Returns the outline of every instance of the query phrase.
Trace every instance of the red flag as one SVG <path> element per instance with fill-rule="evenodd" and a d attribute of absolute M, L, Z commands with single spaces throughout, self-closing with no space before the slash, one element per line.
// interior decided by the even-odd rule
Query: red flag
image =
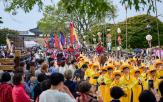
<path fill-rule="evenodd" d="M 78 43 L 77 44 L 77 49 L 81 48 L 80 47 Z"/>
<path fill-rule="evenodd" d="M 75 42 L 75 40 L 73 39 L 75 39 L 73 35 L 73 26 L 70 22 L 71 34 L 71 43 L 74 44 Z"/>
<path fill-rule="evenodd" d="M 59 46 L 59 42 L 57 37 L 54 33 L 55 41 L 55 47 L 58 47 Z"/>

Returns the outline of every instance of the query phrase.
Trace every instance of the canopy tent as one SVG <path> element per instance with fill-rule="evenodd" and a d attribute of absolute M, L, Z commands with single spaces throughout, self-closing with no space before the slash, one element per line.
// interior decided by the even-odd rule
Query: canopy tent
<path fill-rule="evenodd" d="M 39 44 L 33 41 L 24 41 L 25 47 L 30 47 L 39 46 Z"/>
<path fill-rule="evenodd" d="M 138 48 L 133 49 L 134 52 L 142 52 L 142 50 Z"/>

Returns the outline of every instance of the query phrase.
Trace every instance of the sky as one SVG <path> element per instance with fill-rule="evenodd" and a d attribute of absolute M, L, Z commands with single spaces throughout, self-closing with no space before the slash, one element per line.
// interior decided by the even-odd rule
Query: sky
<path fill-rule="evenodd" d="M 44 12 L 38 12 L 38 6 L 35 6 L 33 10 L 28 13 L 24 13 L 24 11 L 20 9 L 16 11 L 18 12 L 18 14 L 14 16 L 7 12 L 4 12 L 4 6 L 2 2 L 0 0 L 0 17 L 2 17 L 2 21 L 5 23 L 1 24 L 0 25 L 0 29 L 7 28 L 14 30 L 22 31 L 26 31 L 33 28 L 37 27 L 37 23 L 42 17 L 43 19 L 43 15 L 42 13 Z M 118 14 L 119 16 L 115 19 L 115 23 L 117 23 L 125 20 L 126 18 L 125 7 L 120 4 L 119 1 L 120 0 L 113 0 L 113 4 L 117 5 L 119 12 L 118 10 Z M 132 17 L 137 15 L 146 14 L 147 12 L 147 8 L 145 8 L 145 10 L 140 12 L 139 10 L 137 13 L 133 6 L 132 10 L 128 9 L 128 13 L 127 15 L 128 17 Z M 163 3 L 157 3 L 158 15 L 161 14 L 163 15 L 163 12 L 160 10 L 163 10 Z M 49 5 L 54 4 L 56 5 L 59 0 L 53 0 L 53 4 L 51 1 L 52 0 L 46 0 L 45 2 L 44 0 L 44 5 Z M 157 15 L 151 11 L 151 15 L 153 16 Z M 163 22 L 163 17 L 158 17 L 162 22 Z M 107 23 L 113 23 L 112 19 L 111 21 L 107 21 Z M 32 33 L 29 32 L 30 36 Z"/>

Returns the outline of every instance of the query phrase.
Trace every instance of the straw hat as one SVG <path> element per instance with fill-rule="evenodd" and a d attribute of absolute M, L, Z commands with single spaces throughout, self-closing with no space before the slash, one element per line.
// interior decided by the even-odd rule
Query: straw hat
<path fill-rule="evenodd" d="M 156 63 L 154 65 L 156 66 L 158 64 L 163 64 L 163 62 L 160 61 L 160 59 L 156 59 Z"/>
<path fill-rule="evenodd" d="M 150 74 L 152 70 L 153 71 L 157 71 L 159 69 L 155 69 L 154 65 L 152 65 L 149 67 L 149 71 L 146 73 Z"/>
<path fill-rule="evenodd" d="M 138 68 L 137 66 L 132 72 L 133 75 L 135 75 L 135 72 L 139 71 L 141 75 L 142 72 L 143 74 L 143 70 Z"/>
<path fill-rule="evenodd" d="M 113 68 L 111 69 L 115 70 L 115 66 L 110 63 L 108 63 L 110 64 L 103 68 L 106 68 L 108 71 L 108 68 Z"/>
<path fill-rule="evenodd" d="M 123 75 L 120 70 L 115 70 L 112 75 L 113 78 L 115 78 L 115 75 L 119 74 L 122 78 Z"/>
<path fill-rule="evenodd" d="M 97 62 L 93 64 L 92 66 L 93 70 L 96 65 L 99 69 L 99 64 Z"/>
<path fill-rule="evenodd" d="M 136 58 L 132 58 L 134 59 L 130 58 L 128 61 L 130 64 L 132 60 L 133 61 L 134 61 L 137 66 L 137 63 Z"/>
<path fill-rule="evenodd" d="M 80 54 L 81 55 L 77 57 L 79 58 L 83 58 L 83 54 Z"/>
<path fill-rule="evenodd" d="M 124 70 L 122 69 L 126 67 L 129 68 L 129 70 L 133 69 L 134 68 L 125 61 L 121 67 L 119 68 L 122 72 Z"/>
<path fill-rule="evenodd" d="M 107 66 L 105 64 L 103 68 L 100 68 L 101 73 L 104 69 L 105 70 L 107 71 Z"/>
<path fill-rule="evenodd" d="M 145 63 L 141 63 L 141 66 L 138 68 L 147 68 L 145 65 Z"/>

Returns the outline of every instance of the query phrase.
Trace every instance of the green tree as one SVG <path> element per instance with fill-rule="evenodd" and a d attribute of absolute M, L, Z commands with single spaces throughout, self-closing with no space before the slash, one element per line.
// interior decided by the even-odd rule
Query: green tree
<path fill-rule="evenodd" d="M 15 37 L 19 35 L 19 33 L 17 31 L 8 29 L 9 28 L 2 28 L 4 29 L 0 29 L 0 38 L 3 38 L 0 40 L 0 44 L 6 44 L 6 37 L 7 37 L 12 40 L 14 36 Z"/>
<path fill-rule="evenodd" d="M 128 37 L 127 38 L 128 48 L 149 48 L 148 41 L 146 39 L 146 34 L 147 36 L 150 32 L 150 35 L 152 35 L 152 40 L 151 42 L 152 46 L 158 46 L 158 40 L 157 27 L 156 18 L 150 20 L 150 21 L 148 24 L 148 21 L 144 22 L 141 22 L 144 20 L 152 17 L 154 16 L 148 15 L 139 15 L 137 16 L 128 18 L 127 21 L 127 22 L 131 24 L 129 25 L 127 25 L 127 29 L 128 35 L 127 35 Z M 117 24 L 125 24 L 123 25 L 117 25 L 115 28 L 117 37 L 116 37 L 117 39 L 116 40 L 118 45 L 118 40 L 117 42 L 118 36 L 121 36 L 122 43 L 122 47 L 125 48 L 126 48 L 126 27 L 125 23 L 126 21 L 122 21 L 124 22 L 120 22 Z M 163 45 L 163 22 L 161 22 L 160 20 L 158 21 L 160 36 L 159 36 L 160 38 L 160 44 Z M 113 44 L 112 42 L 112 46 L 116 46 L 115 45 L 114 41 L 115 43 L 114 27 L 112 27 L 110 33 L 112 37 L 111 37 Z M 146 30 L 145 27 L 149 24 L 150 24 L 153 28 L 148 34 L 147 28 Z M 121 32 L 119 35 L 117 32 L 118 26 L 121 30 Z"/>
<path fill-rule="evenodd" d="M 4 22 L 0 20 L 0 23 L 2 23 Z M 1 17 L 0 17 L 1 20 L 3 18 Z"/>
<path fill-rule="evenodd" d="M 111 7 L 107 5 L 107 0 L 61 0 L 63 1 L 67 11 L 68 11 L 69 14 L 77 9 L 81 8 L 82 9 L 78 12 L 81 14 L 85 12 L 87 12 L 88 12 L 89 16 L 97 14 L 98 17 L 103 17 L 103 16 L 105 12 L 101 12 L 101 11 L 106 10 Z M 41 12 L 41 9 L 42 11 L 44 5 L 42 0 L 2 0 L 2 1 L 5 6 L 5 11 L 10 12 L 12 12 L 13 15 L 15 15 L 19 12 L 16 11 L 19 9 L 23 9 L 25 13 L 31 11 L 36 4 Z M 155 11 L 154 7 L 154 0 L 119 0 L 122 5 L 124 5 L 126 1 L 129 5 L 129 6 L 131 10 L 132 6 L 135 6 L 135 10 L 139 12 L 142 7 L 143 11 L 145 7 L 148 8 L 148 14 L 151 10 Z M 100 11 L 102 15 L 102 16 L 98 14 L 96 13 Z M 160 3 L 162 1 L 160 0 L 155 0 Z M 54 0 L 50 0 L 52 1 Z M 86 11 L 85 10 L 86 8 Z"/>

